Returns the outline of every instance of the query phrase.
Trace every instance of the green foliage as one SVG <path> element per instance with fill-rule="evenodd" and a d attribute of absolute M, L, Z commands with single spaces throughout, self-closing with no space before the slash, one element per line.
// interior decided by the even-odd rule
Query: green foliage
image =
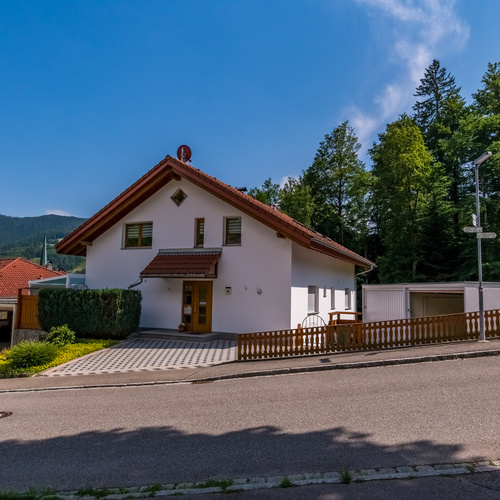
<path fill-rule="evenodd" d="M 277 204 L 279 201 L 279 196 L 280 188 L 279 184 L 272 183 L 271 178 L 268 178 L 263 184 L 262 188 L 253 188 L 249 190 L 249 195 L 265 204 L 270 205 Z"/>
<path fill-rule="evenodd" d="M 293 487 L 294 485 L 287 475 L 285 475 L 282 480 L 279 486 L 281 488 L 286 488 Z"/>
<path fill-rule="evenodd" d="M 343 467 L 341 470 L 340 475 L 341 473 L 341 483 L 344 484 L 350 484 L 352 481 L 352 475 L 348 468 L 347 467 Z"/>
<path fill-rule="evenodd" d="M 289 177 L 287 182 L 281 190 L 279 207 L 281 211 L 305 225 L 311 227 L 312 217 L 315 207 L 312 191 L 310 186 L 305 185 L 302 178 L 296 179 Z"/>
<path fill-rule="evenodd" d="M 4 491 L 0 491 L 0 500 L 62 500 L 62 497 L 56 494 L 55 490 L 48 488 L 41 489 L 29 488 L 26 492 L 20 493 L 12 490 Z"/>
<path fill-rule="evenodd" d="M 92 496 L 96 498 L 104 498 L 112 494 L 111 490 L 107 488 L 99 488 L 97 489 L 88 487 L 86 488 L 81 488 L 76 491 L 76 496 L 83 497 Z"/>
<path fill-rule="evenodd" d="M 463 232 L 463 227 L 471 225 L 471 214 L 475 212 L 475 181 L 472 161 L 486 151 L 492 151 L 492 157 L 479 167 L 481 223 L 484 231 L 500 233 L 500 62 L 489 63 L 481 82 L 481 87 L 473 96 L 473 103 L 468 106 L 454 77 L 435 59 L 426 70 L 415 92 L 414 117 L 404 116 L 387 126 L 370 151 L 373 164 L 371 171 L 366 171 L 358 156 L 360 145 L 352 128 L 345 122 L 336 127 L 320 144 L 311 166 L 303 171 L 299 179 L 292 179 L 276 194 L 277 185 L 268 179 L 261 188 L 249 192 L 266 203 L 278 202 L 280 210 L 302 223 L 376 262 L 379 268 L 361 278 L 377 282 L 477 280 L 477 243 L 474 236 Z M 483 279 L 489 281 L 500 280 L 500 238 L 483 241 Z"/>
<path fill-rule="evenodd" d="M 431 225 L 434 229 L 433 233 L 446 230 L 447 216 L 449 212 L 446 200 L 447 180 L 439 164 L 435 164 L 425 145 L 421 132 L 410 117 L 403 115 L 397 121 L 387 125 L 385 133 L 379 135 L 379 143 L 374 145 L 370 152 L 374 163 L 373 172 L 374 180 L 372 200 L 373 208 L 379 222 L 379 234 L 385 249 L 385 255 L 378 257 L 379 275 L 382 282 L 394 282 L 417 281 L 427 279 L 421 265 L 428 260 L 423 242 Z M 438 227 L 436 217 L 442 213 L 441 223 Z"/>
<path fill-rule="evenodd" d="M 49 363 L 55 359 L 59 351 L 57 346 L 47 342 L 29 341 L 23 341 L 11 348 L 7 353 L 5 357 L 6 359 L 14 369 L 24 369 Z"/>
<path fill-rule="evenodd" d="M 0 257 L 6 258 L 11 257 L 22 257 L 38 263 L 40 258 L 45 234 L 48 244 L 47 255 L 55 270 L 62 268 L 69 272 L 83 269 L 85 261 L 83 257 L 56 254 L 54 246 L 57 242 L 83 223 L 87 219 L 54 215 L 48 215 L 37 217 L 12 217 L 0 215 Z"/>
<path fill-rule="evenodd" d="M 113 289 L 87 290 L 59 289 L 41 289 L 39 295 L 39 321 L 44 330 L 48 331 L 53 327 L 66 324 L 80 337 L 95 338 L 111 338 L 118 339 L 123 338 L 136 331 L 139 325 L 141 310 L 141 293 L 133 290 Z"/>
<path fill-rule="evenodd" d="M 47 363 L 38 365 L 28 368 L 15 368 L 9 361 L 2 361 L 2 354 L 0 354 L 0 376 L 5 377 L 9 377 L 22 376 L 28 374 L 38 373 L 67 362 L 95 351 L 114 345 L 117 341 L 111 340 L 78 339 L 76 344 L 68 344 L 60 348 L 56 357 L 51 361 Z M 6 353 L 10 352 L 7 349 Z M 3 357 L 7 356 L 4 353 Z"/>
<path fill-rule="evenodd" d="M 76 338 L 75 332 L 69 328 L 67 324 L 51 328 L 47 336 L 46 340 L 51 343 L 58 346 L 62 346 L 74 343 Z"/>
<path fill-rule="evenodd" d="M 359 190 L 353 189 L 357 177 L 364 174 L 364 166 L 357 156 L 361 146 L 352 128 L 347 121 L 337 127 L 329 134 L 325 135 L 325 139 L 320 144 L 312 165 L 303 174 L 304 184 L 310 187 L 314 197 L 315 206 L 312 216 L 312 225 L 314 229 L 344 245 L 353 246 L 353 234 L 350 217 L 356 197 L 360 195 Z"/>
<path fill-rule="evenodd" d="M 196 488 L 214 488 L 218 487 L 219 488 L 224 492 L 228 489 L 227 488 L 233 485 L 234 480 L 222 479 L 218 479 L 208 478 L 207 480 L 202 483 L 195 483 L 194 486 Z"/>

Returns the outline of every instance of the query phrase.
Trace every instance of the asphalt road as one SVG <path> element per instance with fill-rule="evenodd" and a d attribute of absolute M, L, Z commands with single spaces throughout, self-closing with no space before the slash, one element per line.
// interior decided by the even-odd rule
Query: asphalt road
<path fill-rule="evenodd" d="M 0 394 L 0 411 L 11 411 L 12 415 L 0 420 L 0 490 L 50 486 L 59 489 L 112 486 L 129 486 L 188 481 L 203 481 L 209 478 L 242 478 L 340 470 L 343 466 L 355 469 L 500 459 L 500 399 L 498 387 L 500 360 L 496 357 L 398 366 L 231 380 L 202 384 L 184 384 L 120 388 L 108 388 Z"/>

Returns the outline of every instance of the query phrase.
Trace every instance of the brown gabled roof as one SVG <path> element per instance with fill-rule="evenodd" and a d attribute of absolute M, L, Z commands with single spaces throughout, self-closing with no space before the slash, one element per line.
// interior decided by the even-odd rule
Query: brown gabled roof
<path fill-rule="evenodd" d="M 29 281 L 66 275 L 65 273 L 48 269 L 44 267 L 22 258 L 6 258 L 0 260 L 0 298 L 15 298 L 18 294 L 18 289 L 28 287 Z"/>
<path fill-rule="evenodd" d="M 86 256 L 86 248 L 95 239 L 169 182 L 183 178 L 206 190 L 215 196 L 252 217 L 300 245 L 365 268 L 370 268 L 373 263 L 330 239 L 314 231 L 276 209 L 265 204 L 180 160 L 168 156 L 102 209 L 57 244 L 57 253 Z"/>

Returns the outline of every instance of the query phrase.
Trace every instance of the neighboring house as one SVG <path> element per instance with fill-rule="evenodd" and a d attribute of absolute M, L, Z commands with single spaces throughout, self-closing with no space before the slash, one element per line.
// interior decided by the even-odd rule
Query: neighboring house
<path fill-rule="evenodd" d="M 14 321 L 19 289 L 28 287 L 31 280 L 35 280 L 49 278 L 64 276 L 65 273 L 52 270 L 22 258 L 5 258 L 0 260 L 0 343 L 11 343 L 13 328 L 13 321 Z"/>
<path fill-rule="evenodd" d="M 363 322 L 385 321 L 392 320 L 434 316 L 479 311 L 479 303 L 478 282 L 438 282 L 436 283 L 399 283 L 395 284 L 363 285 L 362 290 L 363 316 Z M 494 282 L 483 282 L 484 310 L 500 308 L 500 283 Z"/>
<path fill-rule="evenodd" d="M 371 262 L 333 241 L 308 228 L 277 210 L 179 160 L 168 156 L 106 206 L 56 245 L 58 253 L 86 256 L 86 284 L 91 288 L 137 288 L 143 294 L 141 326 L 173 329 L 184 321 L 187 330 L 194 332 L 228 332 L 237 333 L 295 328 L 310 314 L 319 313 L 326 322 L 330 311 L 356 311 L 355 266 L 371 269 Z"/>

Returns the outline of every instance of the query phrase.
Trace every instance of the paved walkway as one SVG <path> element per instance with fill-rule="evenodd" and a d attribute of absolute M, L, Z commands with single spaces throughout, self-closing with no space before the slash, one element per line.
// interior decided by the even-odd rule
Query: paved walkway
<path fill-rule="evenodd" d="M 207 342 L 194 342 L 175 340 L 139 339 L 122 342 L 104 350 L 99 351 L 51 369 L 40 375 L 50 377 L 73 375 L 83 375 L 121 373 L 139 371 L 151 371 L 171 369 L 207 367 L 236 360 L 237 342 L 228 340 L 218 340 Z"/>

